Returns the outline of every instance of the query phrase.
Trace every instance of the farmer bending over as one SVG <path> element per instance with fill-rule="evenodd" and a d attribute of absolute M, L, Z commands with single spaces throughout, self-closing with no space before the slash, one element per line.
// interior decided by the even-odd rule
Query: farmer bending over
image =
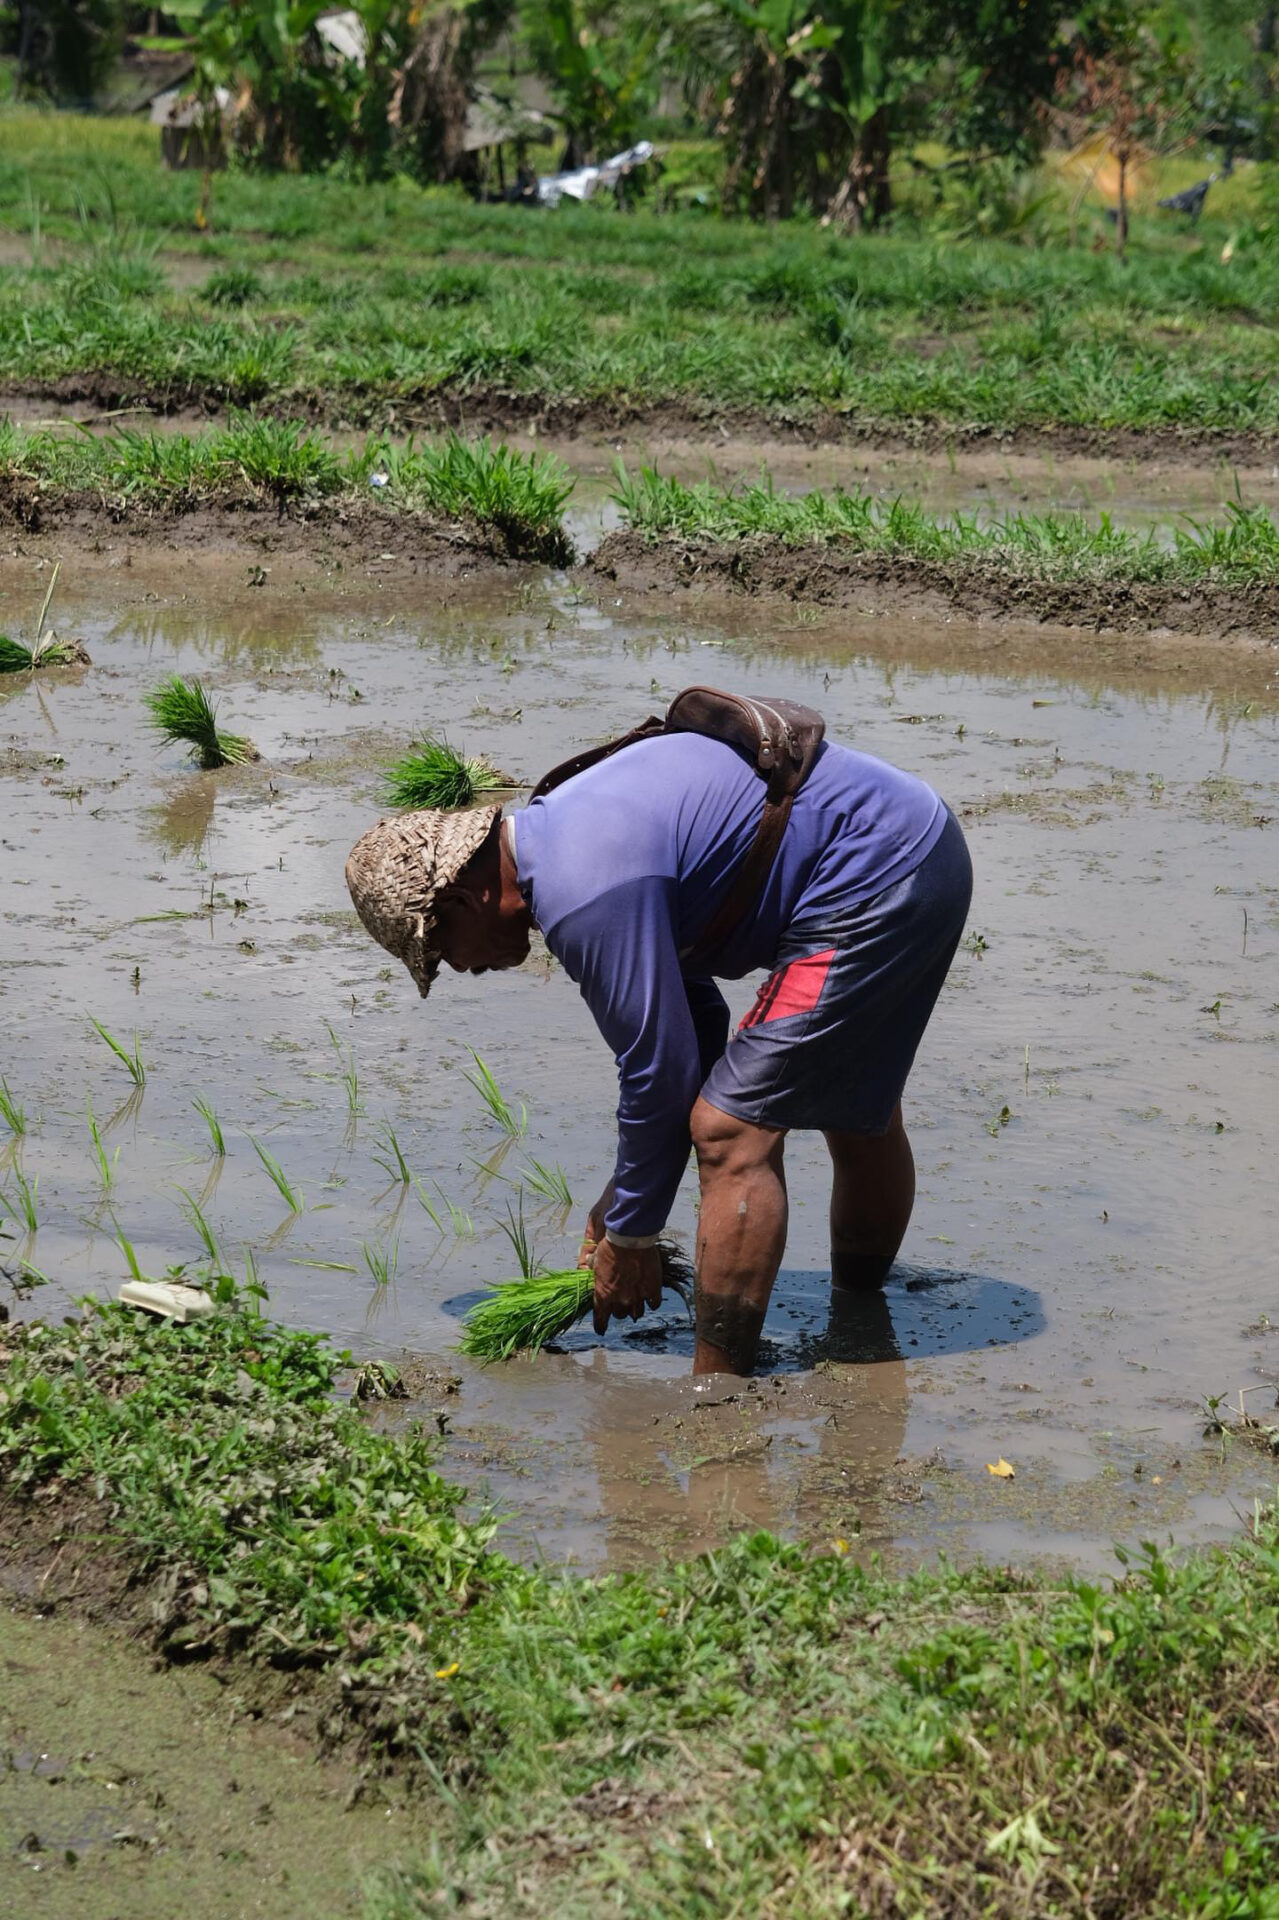
<path fill-rule="evenodd" d="M 766 790 L 747 752 L 696 731 L 646 737 L 587 768 L 505 820 L 493 805 L 462 813 L 413 812 L 379 822 L 352 850 L 346 880 L 365 927 L 428 991 L 441 962 L 474 974 L 517 967 L 527 956 L 533 927 L 579 988 L 617 1062 L 620 1086 L 616 1173 L 590 1215 L 580 1263 L 594 1267 L 595 1330 L 661 1304 L 661 1271 L 655 1241 L 667 1220 L 692 1142 L 700 1178 L 694 1372 L 750 1372 L 787 1236 L 784 1142 L 791 1128 L 821 1130 L 834 1165 L 830 1220 L 832 1285 L 852 1293 L 882 1286 L 913 1211 L 914 1163 L 900 1108 L 902 1090 L 962 931 L 971 893 L 971 865 L 957 820 L 925 783 L 874 758 L 827 742 L 818 747 L 761 885 L 710 951 L 703 943 L 753 846 Z M 728 1008 L 714 981 L 768 970 L 752 1009 L 730 1037 Z"/>

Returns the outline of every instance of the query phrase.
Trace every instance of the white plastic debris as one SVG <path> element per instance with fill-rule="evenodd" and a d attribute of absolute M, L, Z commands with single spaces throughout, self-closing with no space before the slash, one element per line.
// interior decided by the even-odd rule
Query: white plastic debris
<path fill-rule="evenodd" d="M 212 1312 L 216 1303 L 205 1290 L 173 1282 L 131 1280 L 123 1285 L 118 1296 L 120 1303 L 184 1324 L 189 1321 L 203 1317 Z"/>
<path fill-rule="evenodd" d="M 615 186 L 619 180 L 654 157 L 655 149 L 651 141 L 645 140 L 599 164 L 580 168 L 573 171 L 537 178 L 536 198 L 540 204 L 555 208 L 564 196 L 580 201 L 589 200 L 597 189 Z"/>
<path fill-rule="evenodd" d="M 378 471 L 370 475 L 369 483 L 372 488 L 379 490 L 386 488 L 390 484 L 388 472 Z"/>

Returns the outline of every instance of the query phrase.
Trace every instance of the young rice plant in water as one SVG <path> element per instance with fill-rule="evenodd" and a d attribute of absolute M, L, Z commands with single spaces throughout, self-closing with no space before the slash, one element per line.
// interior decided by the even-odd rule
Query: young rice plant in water
<path fill-rule="evenodd" d="M 147 1071 L 140 1054 L 139 1042 L 135 1033 L 132 1053 L 94 1017 L 89 1016 L 92 1025 L 113 1053 L 122 1063 L 139 1089 L 146 1084 Z"/>
<path fill-rule="evenodd" d="M 25 1135 L 27 1128 L 27 1122 L 25 1110 L 14 1097 L 6 1079 L 0 1075 L 0 1118 L 13 1136 L 18 1137 Z"/>
<path fill-rule="evenodd" d="M 183 744 L 191 749 L 203 770 L 212 770 L 230 765 L 239 765 L 259 758 L 257 750 L 247 738 L 219 731 L 216 722 L 216 712 L 203 685 L 174 674 L 144 697 L 151 724 L 167 744 Z"/>

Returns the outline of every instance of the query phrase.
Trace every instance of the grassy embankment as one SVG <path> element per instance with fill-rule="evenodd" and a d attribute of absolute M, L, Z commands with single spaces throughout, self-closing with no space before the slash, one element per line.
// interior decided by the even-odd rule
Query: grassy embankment
<path fill-rule="evenodd" d="M 867 563 L 938 588 L 1011 586 L 1020 594 L 1051 587 L 1109 594 L 1138 591 L 1211 597 L 1279 586 L 1279 534 L 1266 508 L 1232 505 L 1223 522 L 1176 526 L 1166 540 L 1071 514 L 936 517 L 914 503 L 839 490 L 787 497 L 763 483 L 726 490 L 709 482 L 687 485 L 645 469 L 634 477 L 619 469 L 614 492 L 625 530 L 606 538 L 593 561 L 602 571 L 627 573 L 635 563 L 633 534 L 678 569 L 691 558 L 704 583 L 723 572 L 727 586 L 766 587 L 769 562 L 780 554 L 800 563 L 802 578 L 782 588 L 789 593 L 817 580 L 808 563 L 827 558 L 836 568 Z M 376 438 L 345 454 L 299 425 L 246 416 L 193 436 L 126 429 L 95 437 L 50 430 L 25 433 L 0 420 L 0 496 L 7 514 L 35 528 L 65 512 L 179 516 L 204 506 L 238 511 L 264 507 L 321 515 L 326 505 L 351 513 L 417 515 L 430 523 L 446 519 L 498 536 L 504 553 L 534 561 L 564 565 L 574 553 L 562 519 L 574 482 L 556 460 L 457 437 L 403 448 Z M 1274 611 L 1257 601 L 1256 619 L 1273 625 Z"/>
<path fill-rule="evenodd" d="M 801 223 L 769 229 L 698 214 L 617 216 L 605 207 L 563 207 L 554 215 L 469 203 L 451 192 L 233 172 L 216 181 L 213 234 L 194 234 L 195 176 L 161 170 L 154 129 L 15 112 L 0 117 L 0 218 L 17 238 L 18 260 L 0 271 L 0 383 L 115 401 L 136 397 L 162 407 L 265 404 L 277 413 L 375 424 L 524 416 L 622 420 L 672 408 L 694 418 L 818 426 L 917 438 L 1028 428 L 1077 437 L 1126 430 L 1170 433 L 1206 446 L 1279 431 L 1278 250 L 1247 233 L 1253 189 L 1246 174 L 1216 190 L 1204 225 L 1191 235 L 1167 214 L 1139 215 L 1128 265 L 1081 245 L 1032 246 L 897 232 L 854 242 Z"/>
<path fill-rule="evenodd" d="M 1266 508 L 1231 505 L 1224 522 L 1173 526 L 1165 543 L 1153 529 L 1140 533 L 1114 526 L 1104 514 L 1098 524 L 1080 514 L 1006 514 L 988 519 L 959 513 L 942 521 L 914 503 L 840 490 L 786 496 L 765 483 L 728 490 L 709 483 L 687 485 L 645 469 L 635 478 L 620 470 L 614 494 L 627 527 L 655 541 L 776 544 L 786 548 L 819 547 L 930 568 L 1026 582 L 1113 587 L 1135 585 L 1213 589 L 1273 585 L 1279 578 L 1279 531 Z"/>
<path fill-rule="evenodd" d="M 465 522 L 497 535 L 511 555 L 559 564 L 573 557 L 561 518 L 573 482 L 555 459 L 451 435 L 437 444 L 398 446 L 374 439 L 344 454 L 298 424 L 243 415 L 224 429 L 210 429 L 195 435 L 150 433 L 126 428 L 98 438 L 48 430 L 25 434 L 0 419 L 0 494 L 6 514 L 36 526 L 48 507 L 181 514 L 202 507 L 244 509 L 268 506 L 313 511 L 325 505 Z"/>
<path fill-rule="evenodd" d="M 842 1541 L 814 1554 L 758 1534 L 697 1561 L 642 1575 L 589 1579 L 518 1569 L 494 1551 L 490 1525 L 466 1518 L 420 1433 L 382 1434 L 331 1395 L 337 1362 L 324 1344 L 233 1307 L 189 1330 L 138 1322 L 116 1308 L 92 1310 L 78 1327 L 5 1329 L 0 1347 L 0 1466 L 5 1534 L 48 1567 L 46 1601 L 83 1584 L 102 1607 L 114 1601 L 173 1655 L 238 1658 L 237 1691 L 247 1699 L 288 1689 L 332 1741 L 350 1738 L 422 1769 L 438 1808 L 438 1842 L 429 1861 L 392 1865 L 367 1897 L 370 1920 L 404 1920 L 426 1912 L 598 1914 L 939 1915 L 1199 1915 L 1201 1920 L 1272 1920 L 1279 1914 L 1274 1703 L 1279 1686 L 1279 1536 L 1270 1515 L 1232 1549 L 1171 1563 L 1152 1547 L 1115 1584 L 943 1568 L 899 1580 L 855 1564 Z"/>

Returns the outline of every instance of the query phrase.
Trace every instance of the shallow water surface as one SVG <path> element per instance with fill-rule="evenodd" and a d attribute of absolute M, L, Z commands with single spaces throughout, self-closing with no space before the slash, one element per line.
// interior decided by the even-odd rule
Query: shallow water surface
<path fill-rule="evenodd" d="M 360 1353 L 413 1354 L 431 1363 L 410 1412 L 439 1420 L 449 1467 L 496 1496 L 518 1547 L 593 1563 L 702 1544 L 742 1522 L 916 1555 L 937 1549 L 1103 1561 L 1112 1538 L 1219 1536 L 1272 1477 L 1260 1455 L 1204 1446 L 1198 1401 L 1275 1379 L 1279 1021 L 1276 700 L 1254 662 L 1241 692 L 1227 666 L 1214 686 L 1109 685 L 1053 676 L 1049 633 L 1033 678 L 992 670 L 987 633 L 899 628 L 883 618 L 777 636 L 579 600 L 552 577 L 442 590 L 393 576 L 374 587 L 324 569 L 286 586 L 177 561 L 68 584 L 60 625 L 87 641 L 93 668 L 0 688 L 0 1067 L 31 1123 L 0 1164 L 8 1230 L 20 1233 L 19 1173 L 33 1192 L 39 1231 L 5 1252 L 50 1277 L 13 1310 L 49 1314 L 127 1277 L 116 1223 L 149 1273 L 200 1258 L 193 1199 L 238 1273 L 251 1250 L 280 1317 L 326 1329 Z M 754 685 L 818 704 L 836 736 L 922 773 L 959 810 L 978 876 L 970 926 L 907 1094 L 920 1197 L 900 1269 L 883 1299 L 831 1318 L 824 1266 L 825 1165 L 820 1138 L 788 1143 L 793 1225 L 757 1381 L 691 1383 L 683 1308 L 601 1342 L 579 1329 L 559 1353 L 482 1372 L 451 1355 L 458 1318 L 479 1287 L 514 1270 L 507 1221 L 530 1158 L 564 1167 L 576 1201 L 568 1221 L 525 1190 L 523 1217 L 543 1258 L 563 1263 L 611 1164 L 614 1069 L 572 986 L 541 951 L 506 978 L 442 977 L 427 1006 L 357 927 L 342 882 L 345 851 L 377 811 L 377 769 L 426 725 L 528 779 L 580 744 L 625 727 L 694 680 Z M 206 676 L 229 724 L 263 749 L 258 766 L 206 776 L 147 736 L 140 695 L 172 669 Z M 464 1077 L 477 1051 L 529 1128 L 506 1140 Z M 90 1014 L 142 1053 L 149 1072 L 140 1095 L 90 1025 Z M 388 1121 L 444 1229 L 383 1167 Z M 293 1215 L 263 1170 L 250 1135 L 278 1161 L 303 1203 Z M 195 1097 L 208 1099 L 226 1131 L 226 1160 L 211 1159 Z M 39 587 L 6 561 L 6 618 Z M 89 1132 L 92 1106 L 112 1176 L 105 1195 Z M 394 1254 L 394 1278 L 375 1287 L 369 1261 Z M 672 1224 L 692 1236 L 691 1179 Z"/>

